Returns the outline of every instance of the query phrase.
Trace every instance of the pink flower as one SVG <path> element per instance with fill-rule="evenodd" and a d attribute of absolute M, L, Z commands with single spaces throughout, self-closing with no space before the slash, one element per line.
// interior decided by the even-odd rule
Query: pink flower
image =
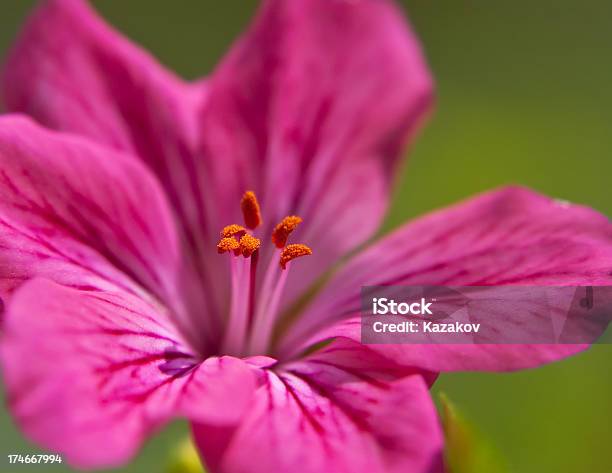
<path fill-rule="evenodd" d="M 80 0 L 45 1 L 30 19 L 6 66 L 2 86 L 6 109 L 37 120 L 9 114 L 0 118 L 0 291 L 5 304 L 0 355 L 11 412 L 26 435 L 43 447 L 62 454 L 75 466 L 86 468 L 119 465 L 133 456 L 144 439 L 173 416 L 185 416 L 193 423 L 196 441 L 211 471 L 382 472 L 431 472 L 441 470 L 442 436 L 428 390 L 438 372 L 464 369 L 507 370 L 536 366 L 579 351 L 585 346 L 360 345 L 358 290 L 365 284 L 612 284 L 612 227 L 606 218 L 584 207 L 563 205 L 522 188 L 502 189 L 418 219 L 347 259 L 318 291 L 309 291 L 324 272 L 362 245 L 376 231 L 387 205 L 392 177 L 406 138 L 412 136 L 430 106 L 432 83 L 417 42 L 394 6 L 386 0 L 267 0 L 249 28 L 208 80 L 187 84 L 162 69 L 154 60 L 108 27 Z"/>

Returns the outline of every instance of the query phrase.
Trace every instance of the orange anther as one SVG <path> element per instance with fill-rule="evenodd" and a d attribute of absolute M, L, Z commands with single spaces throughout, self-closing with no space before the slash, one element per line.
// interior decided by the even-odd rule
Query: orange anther
<path fill-rule="evenodd" d="M 222 254 L 231 251 L 233 251 L 236 255 L 239 254 L 240 246 L 239 242 L 235 238 L 231 237 L 227 237 L 221 239 L 217 245 L 218 253 Z"/>
<path fill-rule="evenodd" d="M 283 249 L 281 254 L 280 261 L 280 265 L 282 269 L 286 269 L 287 263 L 296 258 L 307 255 L 312 255 L 312 250 L 308 246 L 301 244 L 290 244 Z"/>
<path fill-rule="evenodd" d="M 258 238 L 256 238 L 249 234 L 244 234 L 241 238 L 239 243 L 240 251 L 244 257 L 250 257 L 253 253 L 259 249 L 261 242 Z"/>
<path fill-rule="evenodd" d="M 235 236 L 240 237 L 246 233 L 246 229 L 245 228 L 241 226 L 236 224 L 232 224 L 227 226 L 222 229 L 221 234 L 221 238 L 226 238 Z"/>
<path fill-rule="evenodd" d="M 286 245 L 289 236 L 302 221 L 302 219 L 298 216 L 287 216 L 275 227 L 272 233 L 272 240 L 277 248 L 282 248 Z"/>
<path fill-rule="evenodd" d="M 253 229 L 257 228 L 262 222 L 260 207 L 257 199 L 255 193 L 251 191 L 244 192 L 241 202 L 241 207 L 245 223 L 248 228 Z"/>

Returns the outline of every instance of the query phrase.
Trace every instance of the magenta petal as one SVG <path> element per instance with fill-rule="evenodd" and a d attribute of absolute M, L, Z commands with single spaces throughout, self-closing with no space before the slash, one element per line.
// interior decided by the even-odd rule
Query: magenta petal
<path fill-rule="evenodd" d="M 190 306 L 200 308 L 208 304 L 209 317 L 218 310 L 213 300 L 221 291 L 210 290 L 218 259 L 215 252 L 216 241 L 208 241 L 200 235 L 217 238 L 220 227 L 228 222 L 211 221 L 204 203 L 220 201 L 211 191 L 206 161 L 195 155 L 197 115 L 206 95 L 203 83 L 187 84 L 164 69 L 149 55 L 107 25 L 84 0 L 46 0 L 36 9 L 25 26 L 3 70 L 1 86 L 3 100 L 8 111 L 28 114 L 46 127 L 78 134 L 104 145 L 126 152 L 135 159 L 144 161 L 157 177 L 169 199 L 181 232 L 185 271 L 190 273 L 183 283 L 183 297 Z M 205 265 L 202 256 L 203 252 L 214 258 Z"/>
<path fill-rule="evenodd" d="M 4 294 L 25 279 L 40 275 L 71 285 L 95 284 L 96 288 L 108 283 L 134 292 L 137 283 L 172 306 L 176 302 L 177 274 L 180 269 L 179 250 L 175 227 L 166 200 L 158 184 L 145 167 L 124 155 L 73 136 L 47 131 L 25 118 L 9 115 L 0 118 L 0 250 L 3 262 L 0 268 L 0 276 Z"/>
<path fill-rule="evenodd" d="M 8 111 L 26 113 L 47 127 L 77 133 L 104 144 L 138 155 L 156 170 L 163 168 L 163 155 L 175 153 L 193 129 L 191 121 L 200 102 L 196 87 L 188 85 L 161 67 L 150 54 L 140 49 L 107 25 L 89 5 L 86 0 L 45 0 L 32 14 L 25 25 L 3 68 L 1 88 L 3 101 Z"/>
<path fill-rule="evenodd" d="M 246 188 L 253 188 L 261 199 L 268 230 L 287 214 L 298 214 L 306 221 L 291 239 L 305 242 L 315 250 L 313 256 L 300 262 L 300 273 L 292 275 L 288 289 L 294 293 L 302 289 L 341 255 L 364 241 L 377 229 L 387 204 L 392 173 L 406 139 L 414 133 L 432 102 L 432 82 L 419 45 L 402 14 L 391 2 L 384 0 L 267 0 L 255 20 L 208 81 L 209 93 L 201 124 L 202 146 L 211 163 L 217 194 L 226 196 L 225 201 L 233 204 Z"/>
<path fill-rule="evenodd" d="M 426 382 L 419 374 L 398 377 L 386 372 L 383 365 L 368 366 L 362 361 L 365 354 L 345 356 L 344 349 L 335 349 L 314 355 L 306 360 L 284 365 L 273 371 L 264 371 L 263 385 L 257 391 L 253 405 L 237 429 L 219 429 L 200 424 L 194 426 L 195 439 L 211 471 L 226 473 L 295 471 L 302 473 L 332 472 L 337 473 L 432 473 L 441 471 L 442 436 L 433 404 L 430 398 Z M 351 349 L 368 350 L 356 345 Z"/>
<path fill-rule="evenodd" d="M 508 188 L 486 194 L 418 219 L 383 239 L 352 259 L 333 279 L 283 340 L 281 351 L 286 354 L 330 337 L 341 336 L 359 340 L 359 290 L 364 285 L 612 285 L 612 225 L 607 218 L 588 208 L 556 201 L 521 188 Z M 425 345 L 381 346 L 373 348 L 392 357 L 399 362 L 435 371 L 470 369 L 503 370 L 524 368 L 561 358 L 585 348 L 581 345 L 538 346 L 486 345 Z"/>
<path fill-rule="evenodd" d="M 227 425 L 237 421 L 252 395 L 254 380 L 251 369 L 236 358 L 211 358 L 201 364 L 187 343 L 176 331 L 163 308 L 149 304 L 126 293 L 117 292 L 81 291 L 60 286 L 50 281 L 39 279 L 26 283 L 11 298 L 4 323 L 0 356 L 9 407 L 19 426 L 30 439 L 50 450 L 64 455 L 72 465 L 85 468 L 114 466 L 128 460 L 136 451 L 144 439 L 169 419 L 178 415 L 215 425 Z"/>

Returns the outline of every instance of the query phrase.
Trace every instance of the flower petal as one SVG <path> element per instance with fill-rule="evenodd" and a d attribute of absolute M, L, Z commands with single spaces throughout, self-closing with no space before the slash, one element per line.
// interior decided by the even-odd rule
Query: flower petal
<path fill-rule="evenodd" d="M 118 465 L 132 457 L 144 439 L 172 417 L 180 415 L 199 421 L 220 425 L 236 422 L 252 396 L 254 380 L 251 370 L 242 361 L 232 358 L 209 358 L 201 364 L 187 343 L 176 330 L 164 310 L 127 293 L 117 292 L 85 291 L 64 287 L 45 279 L 35 279 L 23 285 L 10 300 L 3 328 L 0 356 L 10 409 L 20 427 L 30 439 L 51 451 L 65 455 L 69 463 L 80 468 L 107 467 Z"/>
<path fill-rule="evenodd" d="M 195 439 L 210 470 L 225 473 L 293 471 L 312 473 L 327 471 L 338 473 L 391 473 L 395 472 L 432 473 L 441 471 L 442 437 L 435 410 L 424 377 L 415 373 L 402 377 L 384 365 L 368 364 L 367 348 L 354 344 L 349 347 L 334 346 L 305 360 L 262 371 L 262 385 L 257 391 L 253 405 L 238 428 L 221 430 L 201 424 L 194 426 Z"/>
<path fill-rule="evenodd" d="M 25 118 L 11 115 L 0 117 L 0 258 L 0 279 L 4 296 L 23 280 L 40 275 L 71 285 L 85 286 L 95 280 L 94 287 L 110 284 L 136 293 L 144 288 L 171 306 L 178 304 L 177 282 L 180 265 L 180 256 L 174 223 L 161 189 L 146 168 L 126 156 L 76 137 L 47 131 Z"/>
<path fill-rule="evenodd" d="M 149 55 L 108 26 L 84 0 L 45 0 L 32 14 L 13 49 L 3 70 L 1 89 L 7 111 L 27 114 L 48 128 L 79 134 L 104 145 L 126 152 L 136 160 L 140 159 L 148 165 L 164 188 L 180 226 L 185 271 L 192 271 L 192 276 L 184 279 L 184 297 L 192 307 L 202 308 L 206 303 L 211 317 L 216 310 L 215 298 L 224 291 L 207 290 L 216 282 L 209 274 L 214 274 L 218 260 L 215 253 L 216 240 L 211 239 L 208 246 L 200 239 L 200 234 L 217 236 L 221 223 L 210 220 L 203 205 L 220 200 L 210 194 L 205 162 L 195 155 L 197 115 L 206 95 L 204 83 L 187 84 L 164 69 Z M 213 259 L 205 266 L 201 258 L 202 246 Z"/>
<path fill-rule="evenodd" d="M 359 304 L 360 287 L 368 285 L 559 285 L 612 285 L 612 225 L 607 218 L 588 208 L 556 201 L 522 188 L 507 188 L 502 190 L 488 193 L 444 210 L 433 213 L 408 224 L 355 257 L 337 274 L 282 341 L 281 353 L 286 354 L 331 337 L 342 336 L 360 340 Z M 403 363 L 434 371 L 470 369 L 505 370 L 529 367 L 558 359 L 584 349 L 583 345 L 379 345 L 372 348 Z"/>
<path fill-rule="evenodd" d="M 47 127 L 80 134 L 98 142 L 140 157 L 157 170 L 164 166 L 162 154 L 176 152 L 181 140 L 186 140 L 193 128 L 188 119 L 189 114 L 193 118 L 200 103 L 194 89 L 161 67 L 151 55 L 141 50 L 104 23 L 85 0 L 45 0 L 31 15 L 11 52 L 3 69 L 1 87 L 4 104 L 9 111 L 28 114 Z"/>
<path fill-rule="evenodd" d="M 388 0 L 267 0 L 252 25 L 230 52 L 208 82 L 209 92 L 201 123 L 202 148 L 210 163 L 214 178 L 212 182 L 225 202 L 235 203 L 243 190 L 252 188 L 261 197 L 266 234 L 286 215 L 300 215 L 305 222 L 291 239 L 305 242 L 315 251 L 312 257 L 300 263 L 299 275 L 290 275 L 289 291 L 299 292 L 341 255 L 363 242 L 377 229 L 387 204 L 392 176 L 406 138 L 414 133 L 431 105 L 432 82 L 419 45 L 400 11 Z M 232 215 L 232 209 L 219 209 L 227 215 Z"/>

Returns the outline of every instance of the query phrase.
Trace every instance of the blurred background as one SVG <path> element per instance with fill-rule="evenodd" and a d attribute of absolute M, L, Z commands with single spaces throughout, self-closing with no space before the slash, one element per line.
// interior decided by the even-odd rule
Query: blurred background
<path fill-rule="evenodd" d="M 486 0 L 408 0 L 401 2 L 421 38 L 438 84 L 438 106 L 431 122 L 414 146 L 398 186 L 384 230 L 392 228 L 410 218 L 492 187 L 517 182 L 556 197 L 586 204 L 612 216 L 612 23 L 612 3 L 604 0 L 553 0 L 497 2 Z M 587 353 L 551 366 L 514 374 L 442 374 L 435 388 L 435 395 L 443 391 L 500 453 L 512 472 L 605 473 L 612 472 L 612 346 L 596 346 Z M 107 20 L 156 55 L 161 62 L 189 80 L 208 73 L 247 23 L 256 6 L 256 1 L 166 0 L 105 0 L 94 3 Z M 178 422 L 151 441 L 132 465 L 117 471 L 161 472 L 168 456 L 188 429 Z M 7 50 L 33 0 L 11 0 L 0 5 L 0 55 Z M 7 453 L 32 453 L 38 451 L 22 439 L 3 406 L 0 410 L 0 471 L 8 471 Z M 43 471 L 51 468 L 16 464 L 14 471 Z M 65 465 L 51 471 L 71 471 Z"/>

